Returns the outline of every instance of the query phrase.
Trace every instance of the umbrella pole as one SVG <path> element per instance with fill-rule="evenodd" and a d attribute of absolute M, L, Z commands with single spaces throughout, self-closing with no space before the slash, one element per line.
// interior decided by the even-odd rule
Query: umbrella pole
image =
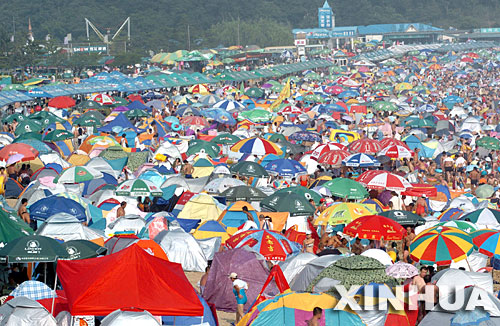
<path fill-rule="evenodd" d="M 51 309 L 51 315 L 53 315 L 54 309 L 55 298 L 56 294 L 56 290 L 58 278 L 57 274 L 57 272 L 55 276 L 54 291 L 52 300 Z"/>
<path fill-rule="evenodd" d="M 45 285 L 47 281 L 47 273 L 46 275 L 47 271 L 47 264 L 45 261 L 44 266 L 44 281 Z"/>
<path fill-rule="evenodd" d="M 470 271 L 473 272 L 473 271 L 468 261 L 468 258 L 465 259 Z"/>

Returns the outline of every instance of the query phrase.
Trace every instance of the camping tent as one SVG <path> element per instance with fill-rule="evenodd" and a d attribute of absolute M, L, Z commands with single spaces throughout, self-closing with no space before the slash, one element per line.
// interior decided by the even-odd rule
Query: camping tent
<path fill-rule="evenodd" d="M 17 297 L 7 302 L 0 307 L 0 316 L 2 316 L 0 323 L 1 325 L 10 326 L 31 326 L 35 325 L 46 326 L 57 326 L 56 322 L 53 316 L 39 303 L 26 297 L 22 296 L 21 297 Z"/>

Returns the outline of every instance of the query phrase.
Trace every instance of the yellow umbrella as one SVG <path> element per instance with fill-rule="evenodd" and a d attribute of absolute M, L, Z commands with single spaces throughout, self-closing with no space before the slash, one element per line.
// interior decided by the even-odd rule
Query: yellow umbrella
<path fill-rule="evenodd" d="M 335 204 L 329 207 L 318 216 L 314 223 L 316 225 L 324 225 L 327 223 L 333 225 L 343 224 L 347 224 L 356 219 L 362 216 L 372 215 L 376 214 L 375 209 L 366 204 L 350 203 L 338 203 L 340 204 Z"/>

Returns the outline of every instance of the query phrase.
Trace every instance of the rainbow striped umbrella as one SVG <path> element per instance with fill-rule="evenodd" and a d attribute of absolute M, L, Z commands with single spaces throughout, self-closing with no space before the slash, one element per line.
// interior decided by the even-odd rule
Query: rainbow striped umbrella
<path fill-rule="evenodd" d="M 453 227 L 438 226 L 429 229 L 418 235 L 413 241 L 410 246 L 410 257 L 415 261 L 419 261 L 423 264 L 427 264 L 448 265 L 452 262 L 457 262 L 467 258 L 474 248 L 471 237 L 466 233 L 458 229 Z"/>
<path fill-rule="evenodd" d="M 280 147 L 276 144 L 270 141 L 257 137 L 252 138 L 244 139 L 238 142 L 231 147 L 232 152 L 237 152 L 258 155 L 265 156 L 263 155 L 269 154 L 282 155 L 283 153 Z"/>
<path fill-rule="evenodd" d="M 496 230 L 486 229 L 482 229 L 484 230 L 479 230 L 472 233 L 471 234 L 472 239 L 474 244 L 479 248 L 479 252 L 491 257 L 491 256 L 495 256 L 495 258 L 500 258 L 500 231 Z"/>

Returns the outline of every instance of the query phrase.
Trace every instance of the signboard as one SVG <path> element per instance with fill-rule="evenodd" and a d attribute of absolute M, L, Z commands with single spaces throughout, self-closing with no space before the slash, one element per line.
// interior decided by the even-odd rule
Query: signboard
<path fill-rule="evenodd" d="M 305 47 L 298 47 L 297 50 L 299 56 L 305 56 Z"/>
<path fill-rule="evenodd" d="M 306 39 L 295 39 L 295 46 L 305 46 L 306 44 Z"/>
<path fill-rule="evenodd" d="M 95 326 L 95 317 L 93 316 L 73 316 L 72 319 L 72 326 Z"/>
<path fill-rule="evenodd" d="M 330 37 L 334 38 L 337 37 L 344 37 L 355 36 L 356 34 L 356 30 L 354 29 L 350 30 L 338 31 L 331 31 L 330 33 Z"/>
<path fill-rule="evenodd" d="M 107 52 L 107 46 L 105 45 L 100 45 L 96 46 L 74 46 L 72 49 L 74 53 L 92 53 Z"/>
<path fill-rule="evenodd" d="M 333 28 L 333 18 L 332 20 L 333 14 L 331 8 L 319 8 L 318 11 L 318 24 L 319 28 Z"/>
<path fill-rule="evenodd" d="M 500 28 L 481 28 L 480 31 L 480 33 L 500 33 Z"/>

